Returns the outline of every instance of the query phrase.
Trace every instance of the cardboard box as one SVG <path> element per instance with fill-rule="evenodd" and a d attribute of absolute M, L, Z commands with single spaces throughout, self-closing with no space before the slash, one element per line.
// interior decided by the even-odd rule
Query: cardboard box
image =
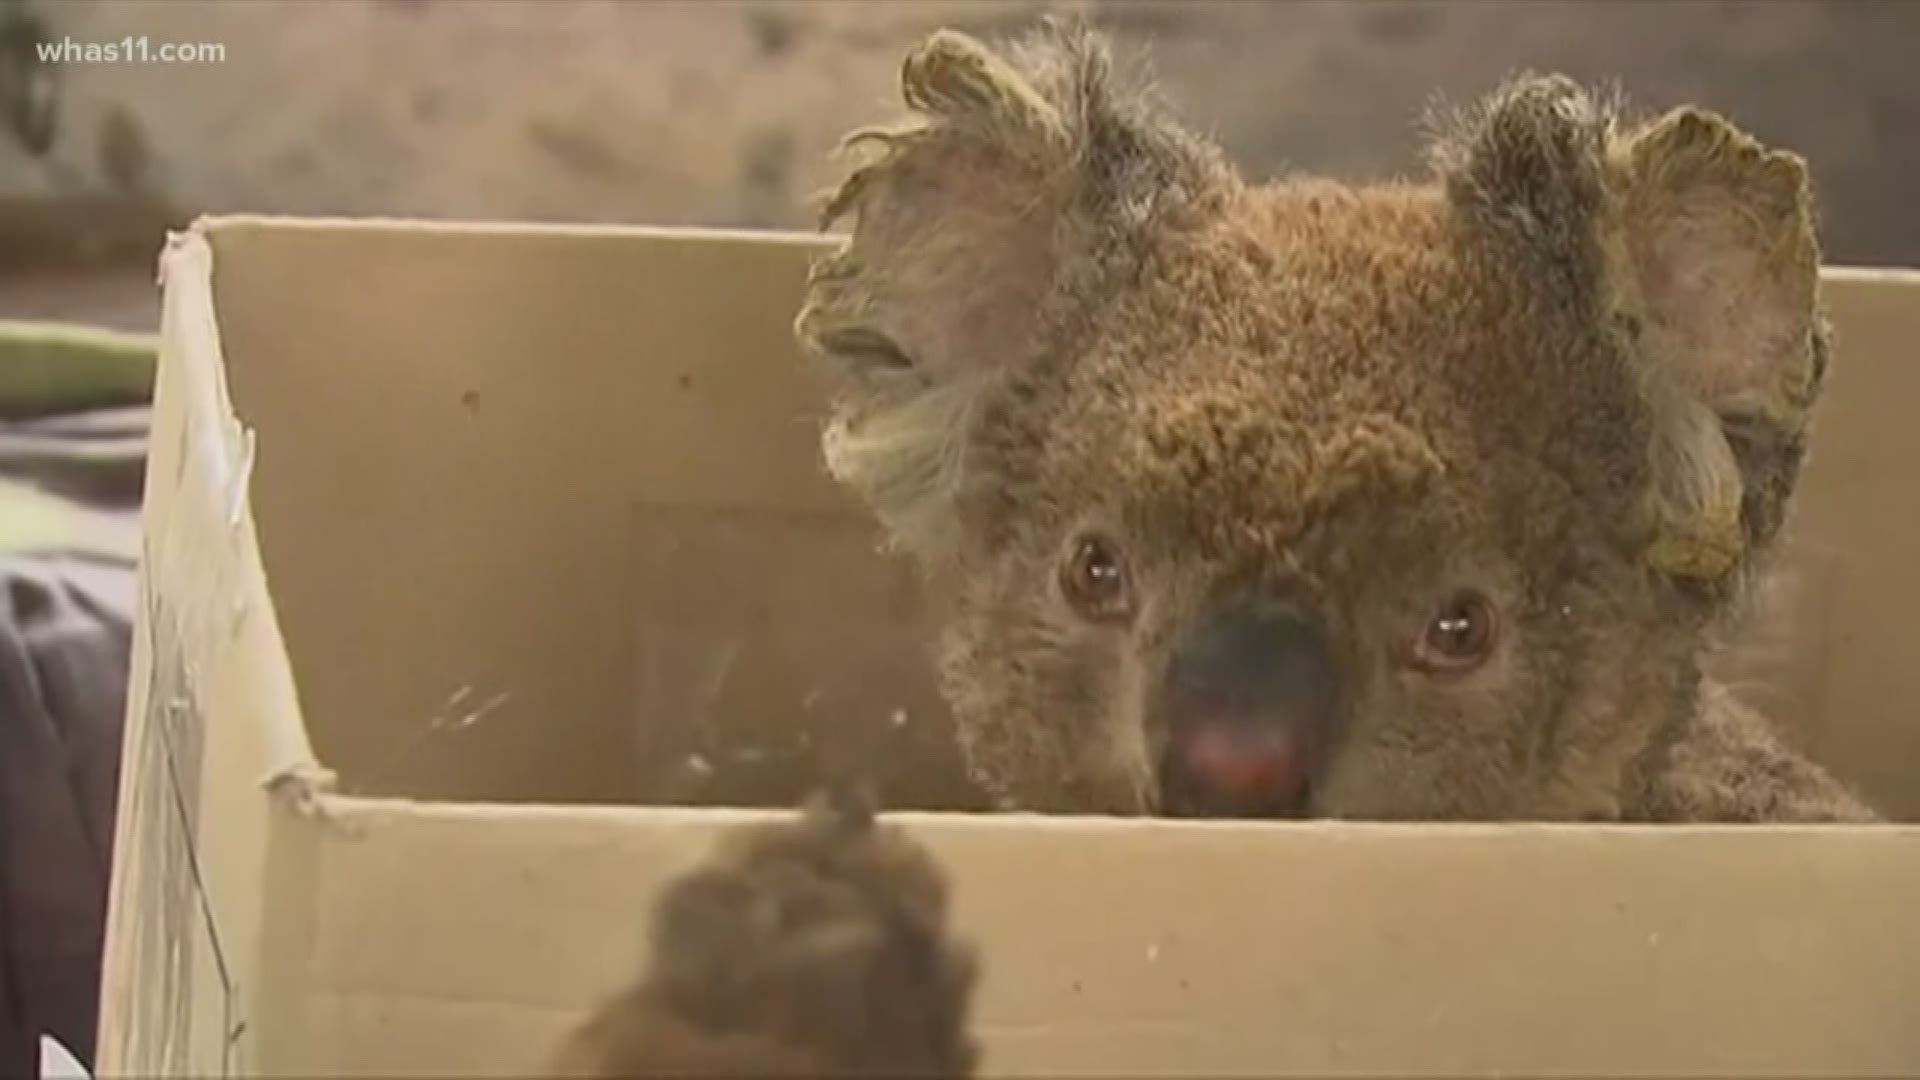
<path fill-rule="evenodd" d="M 807 264 L 827 239 L 806 236 L 230 218 L 203 221 L 164 254 L 165 309 L 101 1047 L 102 1075 L 529 1075 L 588 1004 L 633 973 L 651 889 L 705 851 L 715 832 L 793 798 L 808 754 L 884 758 L 901 815 L 955 871 L 959 920 L 988 957 L 978 1014 L 990 1071 L 998 1075 L 1890 1076 L 1920 1073 L 1920 827 L 1749 828 L 1202 823 L 970 814 L 943 748 L 913 576 L 877 552 L 875 530 L 818 466 L 816 389 L 788 337 Z M 1794 580 L 1767 650 L 1745 669 L 1804 740 L 1905 820 L 1920 815 L 1919 503 L 1912 494 L 1920 396 L 1920 275 L 1833 270 L 1827 279 L 1842 346 L 1805 493 Z"/>

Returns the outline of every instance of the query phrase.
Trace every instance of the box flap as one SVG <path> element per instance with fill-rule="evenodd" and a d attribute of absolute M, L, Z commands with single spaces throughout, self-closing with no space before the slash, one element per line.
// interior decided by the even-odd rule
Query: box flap
<path fill-rule="evenodd" d="M 139 573 L 140 602 L 134 635 L 102 987 L 103 1002 L 97 1071 L 103 1075 L 174 1075 L 231 1063 L 242 1038 L 261 940 L 261 904 L 276 884 L 268 875 L 269 789 L 318 791 L 328 779 L 311 754 L 260 566 L 247 496 L 253 443 L 235 420 L 226 394 L 219 333 L 214 313 L 209 249 L 201 230 L 173 236 L 162 259 L 163 324 L 145 494 Z"/>

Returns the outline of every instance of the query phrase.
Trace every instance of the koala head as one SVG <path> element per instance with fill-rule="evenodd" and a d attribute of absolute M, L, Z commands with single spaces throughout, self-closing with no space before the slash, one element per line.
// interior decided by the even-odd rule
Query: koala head
<path fill-rule="evenodd" d="M 1007 806 L 1046 811 L 1292 817 L 1617 818 L 1640 760 L 1693 712 L 1701 654 L 1778 540 L 1828 353 L 1816 292 L 1818 257 L 1804 165 L 1697 109 L 1639 122 L 1559 76 L 1522 77 L 1434 125 L 1430 178 L 1353 186 L 1309 178 L 1248 182 L 1209 144 L 1119 87 L 1102 39 L 1081 27 L 1052 23 L 1001 53 L 946 31 L 914 50 L 901 71 L 908 119 L 849 137 L 872 153 L 830 200 L 827 221 L 852 220 L 846 244 L 816 267 L 796 330 L 833 390 L 825 460 L 935 582 L 945 618 L 944 681 L 972 770 Z"/>

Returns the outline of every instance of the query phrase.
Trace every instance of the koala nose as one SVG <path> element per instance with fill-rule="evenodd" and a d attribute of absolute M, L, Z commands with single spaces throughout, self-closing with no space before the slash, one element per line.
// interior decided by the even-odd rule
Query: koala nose
<path fill-rule="evenodd" d="M 1295 817 L 1304 812 L 1312 778 L 1334 718 L 1338 688 L 1334 657 L 1320 627 L 1293 605 L 1259 597 L 1232 601 L 1206 614 L 1176 646 L 1165 675 L 1158 709 L 1167 739 L 1161 766 L 1162 802 L 1171 814 L 1196 817 Z"/>

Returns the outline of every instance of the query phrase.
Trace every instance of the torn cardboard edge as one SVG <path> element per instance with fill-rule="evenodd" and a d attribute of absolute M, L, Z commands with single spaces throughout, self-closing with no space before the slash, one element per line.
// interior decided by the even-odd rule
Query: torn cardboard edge
<path fill-rule="evenodd" d="M 232 412 L 212 294 L 211 253 L 198 226 L 170 236 L 159 270 L 164 302 L 143 504 L 144 534 L 136 575 L 140 601 L 133 642 L 109 914 L 97 1058 L 100 1074 L 171 1072 L 229 1062 L 257 957 L 262 916 L 255 887 L 272 859 L 269 812 L 233 825 L 219 846 L 201 842 L 201 808 L 250 804 L 244 790 L 285 774 L 324 776 L 308 744 L 270 602 L 253 609 L 267 593 L 245 495 L 251 439 Z M 209 697 L 270 721 L 204 731 L 204 705 Z M 162 600 L 159 581 L 194 580 L 202 587 Z"/>

